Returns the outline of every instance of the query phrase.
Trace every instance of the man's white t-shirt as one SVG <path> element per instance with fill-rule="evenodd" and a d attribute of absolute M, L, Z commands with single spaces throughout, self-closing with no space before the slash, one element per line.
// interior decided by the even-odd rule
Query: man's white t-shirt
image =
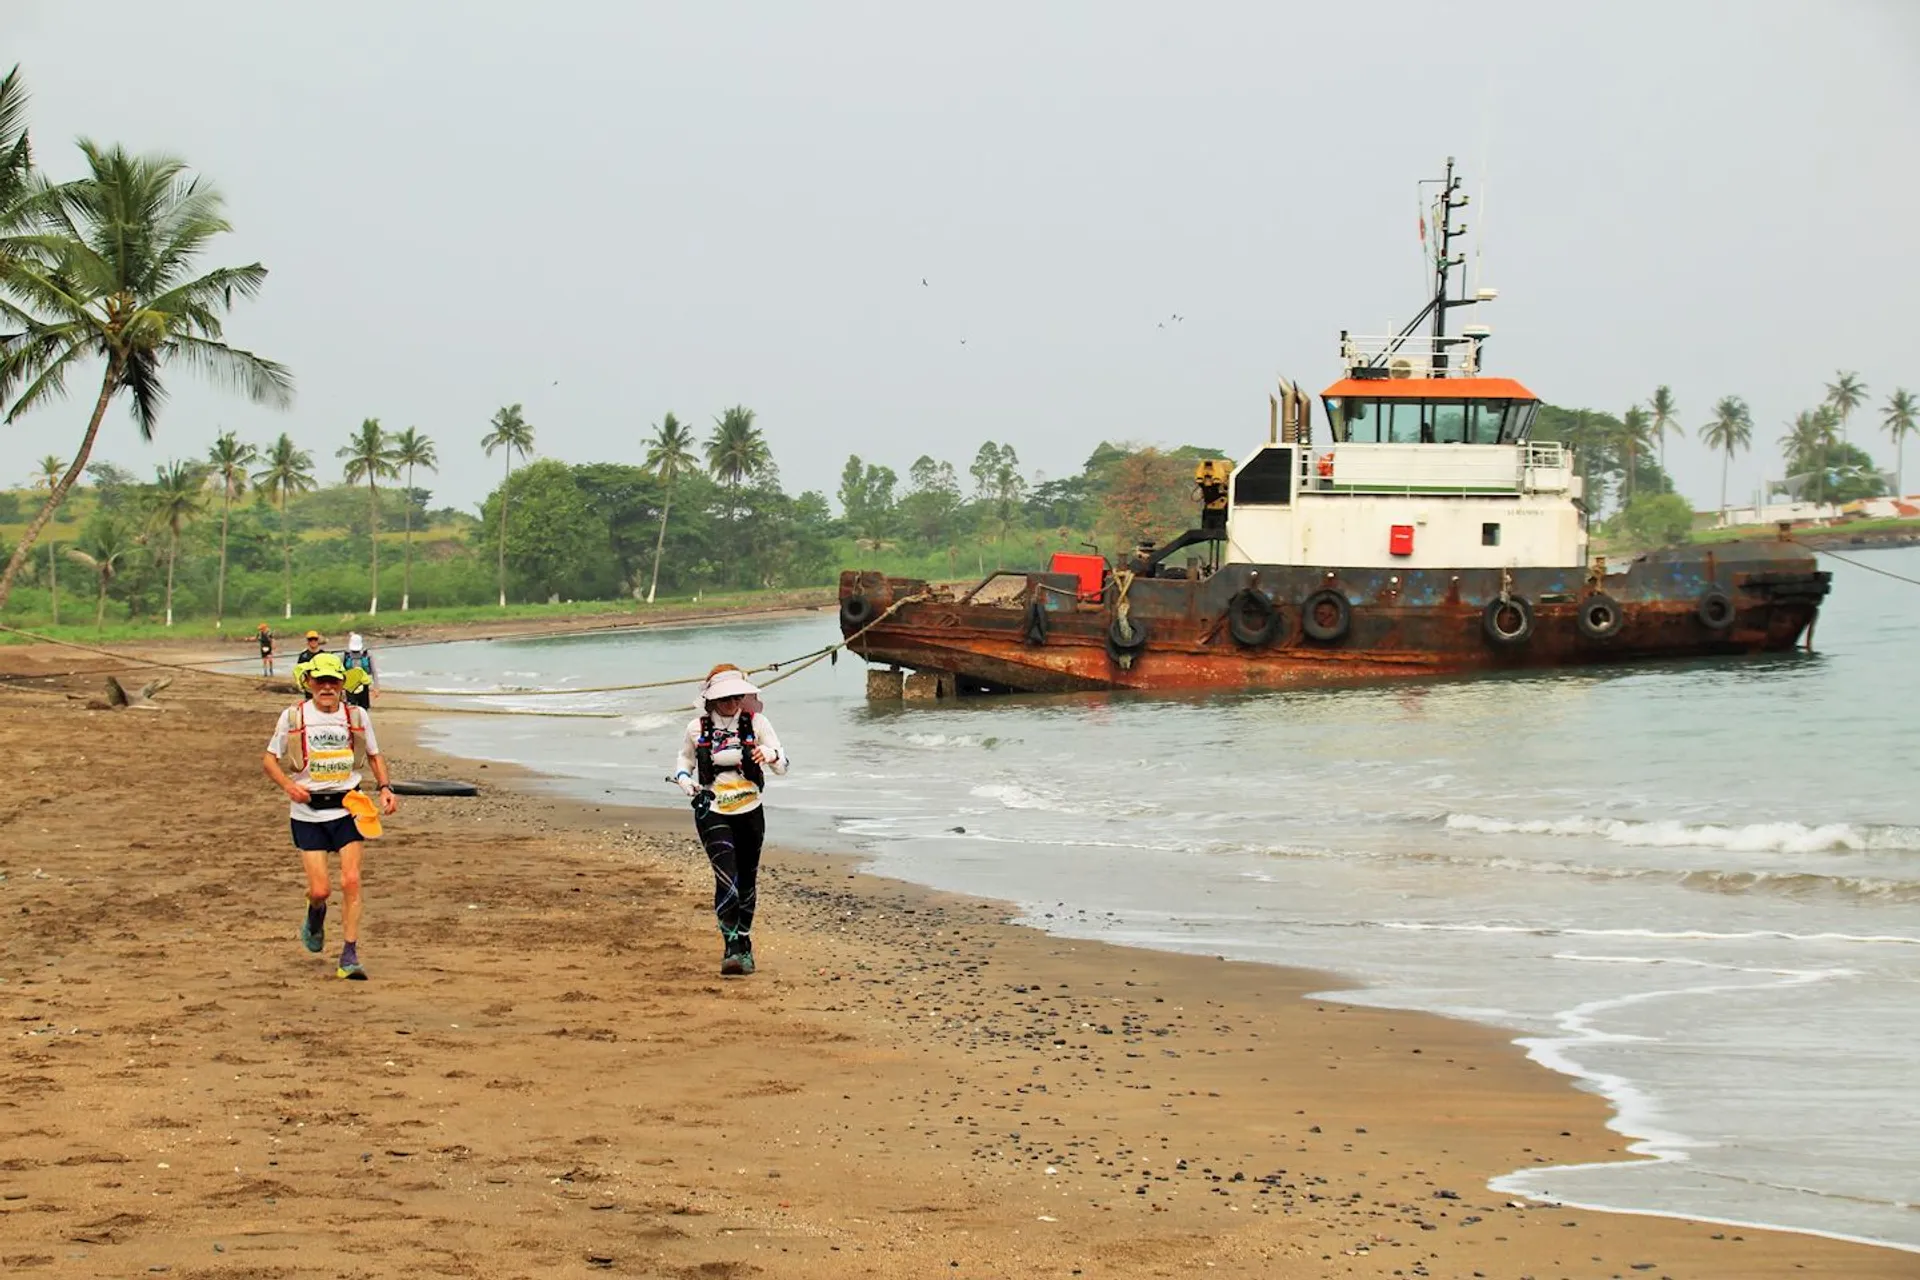
<path fill-rule="evenodd" d="M 335 792 L 357 789 L 362 777 L 355 769 L 349 727 L 349 709 L 344 702 L 334 713 L 321 712 L 310 700 L 303 707 L 307 750 L 307 767 L 289 779 L 311 791 Z M 292 708 L 282 711 L 266 750 L 277 758 L 284 752 L 292 726 Z M 341 810 L 316 811 L 303 803 L 292 803 L 289 814 L 294 820 L 325 823 L 346 816 Z M 370 716 L 362 710 L 365 752 L 369 755 L 380 754 Z"/>

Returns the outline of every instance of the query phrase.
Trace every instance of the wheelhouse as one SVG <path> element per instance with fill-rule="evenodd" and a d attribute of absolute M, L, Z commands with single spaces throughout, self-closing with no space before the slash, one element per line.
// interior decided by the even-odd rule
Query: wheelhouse
<path fill-rule="evenodd" d="M 1539 406 L 1538 398 L 1514 379 L 1471 377 L 1404 379 L 1378 379 L 1347 377 L 1329 387 L 1322 398 L 1333 441 L 1337 444 L 1519 445 L 1526 442 Z"/>

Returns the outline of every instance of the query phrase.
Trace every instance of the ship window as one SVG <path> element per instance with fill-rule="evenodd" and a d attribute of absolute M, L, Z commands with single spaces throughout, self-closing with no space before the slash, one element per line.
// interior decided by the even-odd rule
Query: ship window
<path fill-rule="evenodd" d="M 1418 401 L 1398 401 L 1389 406 L 1381 405 L 1381 412 L 1383 416 L 1391 409 L 1390 428 L 1386 437 L 1389 442 L 1397 444 L 1420 443 L 1422 439 L 1423 412 L 1427 406 Z"/>
<path fill-rule="evenodd" d="M 1292 448 L 1265 448 L 1244 466 L 1236 469 L 1232 476 L 1233 500 L 1236 506 L 1251 504 L 1284 505 L 1290 503 L 1292 482 L 1293 452 Z"/>
<path fill-rule="evenodd" d="M 1380 405 L 1370 399 L 1330 398 L 1327 403 L 1329 420 L 1334 426 L 1334 439 L 1340 442 L 1376 443 L 1380 441 L 1381 419 Z"/>
<path fill-rule="evenodd" d="M 1508 401 L 1482 401 L 1472 404 L 1471 430 L 1468 438 L 1471 443 L 1482 444 L 1496 444 L 1502 441 L 1503 417 L 1507 414 Z"/>
<path fill-rule="evenodd" d="M 1501 524 L 1495 522 L 1482 523 L 1482 542 L 1484 546 L 1496 546 L 1500 545 Z"/>
<path fill-rule="evenodd" d="M 1516 443 L 1524 441 L 1531 429 L 1538 407 L 1537 402 L 1524 402 L 1514 406 L 1508 417 L 1505 434 L 1502 438 L 1505 443 Z"/>
<path fill-rule="evenodd" d="M 1430 407 L 1430 438 L 1432 442 L 1444 444 L 1457 444 L 1466 442 L 1467 407 L 1460 403 L 1437 403 Z"/>

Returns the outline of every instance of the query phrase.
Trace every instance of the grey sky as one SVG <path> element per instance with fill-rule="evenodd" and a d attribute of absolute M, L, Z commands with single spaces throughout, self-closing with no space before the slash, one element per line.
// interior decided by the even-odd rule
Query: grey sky
<path fill-rule="evenodd" d="M 1415 186 L 1455 153 L 1465 165 L 1483 271 L 1502 299 L 1473 318 L 1494 325 L 1488 365 L 1557 403 L 1619 410 L 1669 382 L 1690 432 L 1669 463 L 1697 506 L 1718 502 L 1720 465 L 1691 437 L 1720 394 L 1745 395 L 1756 416 L 1756 453 L 1733 464 L 1735 500 L 1778 466 L 1774 441 L 1840 367 L 1860 371 L 1872 394 L 1850 433 L 1892 465 L 1878 409 L 1896 384 L 1920 390 L 1920 252 L 1920 3 L 1288 4 L 1271 3 L 635 3 L 349 0 L 309 7 L 236 0 L 0 0 L 0 62 L 24 65 L 40 159 L 58 177 L 75 172 L 75 135 L 180 154 L 225 189 L 237 228 L 217 262 L 265 261 L 271 281 L 230 323 L 229 339 L 291 365 L 300 383 L 296 408 L 279 414 L 174 375 L 174 400 L 151 447 L 115 412 L 97 454 L 143 472 L 170 455 L 199 455 L 222 425 L 262 443 L 291 430 L 335 478 L 334 451 L 363 416 L 422 429 L 440 445 L 436 500 L 471 505 L 499 474 L 476 444 L 496 406 L 522 401 L 545 457 L 639 461 L 641 435 L 668 409 L 705 431 L 734 402 L 756 409 L 788 489 L 832 489 L 849 451 L 901 472 L 923 451 L 964 467 L 983 438 L 1013 441 L 1028 470 L 1074 472 L 1099 439 L 1216 444 L 1237 456 L 1262 435 L 1274 372 L 1318 388 L 1334 378 L 1337 331 L 1379 332 L 1420 305 Z M 25 480 L 25 459 L 76 440 L 87 402 L 80 395 L 25 422 L 6 481 Z"/>

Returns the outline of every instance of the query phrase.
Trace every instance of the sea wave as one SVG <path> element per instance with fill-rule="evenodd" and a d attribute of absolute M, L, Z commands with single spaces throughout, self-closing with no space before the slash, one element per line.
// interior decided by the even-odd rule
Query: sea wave
<path fill-rule="evenodd" d="M 1578 815 L 1559 819 L 1508 820 L 1467 813 L 1448 813 L 1443 823 L 1448 830 L 1494 835 L 1516 834 L 1598 838 L 1629 847 L 1714 848 L 1738 852 L 1813 853 L 1831 851 L 1868 852 L 1920 852 L 1920 828 L 1910 826 L 1833 823 L 1814 825 L 1783 821 L 1733 825 L 1662 820 L 1647 821 Z"/>
<path fill-rule="evenodd" d="M 1000 745 L 1000 739 L 992 736 L 912 732 L 899 739 L 909 746 L 921 749 L 932 750 L 951 748 L 993 748 Z"/>

